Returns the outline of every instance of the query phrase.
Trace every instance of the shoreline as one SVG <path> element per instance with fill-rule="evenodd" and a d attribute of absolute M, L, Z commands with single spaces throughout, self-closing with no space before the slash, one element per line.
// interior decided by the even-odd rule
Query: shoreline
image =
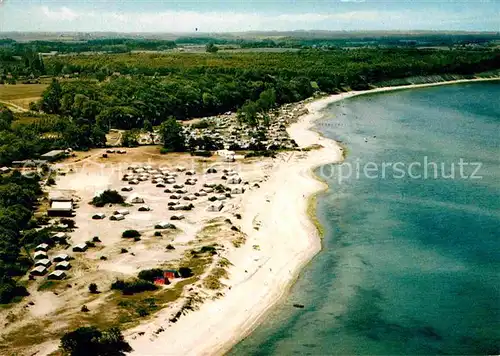
<path fill-rule="evenodd" d="M 314 174 L 314 170 L 321 165 L 340 162 L 343 158 L 342 148 L 338 143 L 323 136 L 312 127 L 315 121 L 323 117 L 323 110 L 333 103 L 344 99 L 367 94 L 435 86 L 487 81 L 498 81 L 500 78 L 478 78 L 380 88 L 336 94 L 297 104 L 306 107 L 309 111 L 288 127 L 288 132 L 301 148 L 314 144 L 322 144 L 322 148 L 309 151 L 292 153 L 288 161 L 278 162 L 270 174 L 269 180 L 263 183 L 260 189 L 248 193 L 243 200 L 241 230 L 248 235 L 246 244 L 228 258 L 234 265 L 230 270 L 230 278 L 226 283 L 232 287 L 222 298 L 206 302 L 196 311 L 184 316 L 174 325 L 167 327 L 164 332 L 151 339 L 144 336 L 129 341 L 134 350 L 130 355 L 219 355 L 229 351 L 233 346 L 246 337 L 260 324 L 270 310 L 288 293 L 302 270 L 322 248 L 321 232 L 316 216 L 316 197 L 329 187 Z M 262 206 L 262 210 L 255 214 L 248 212 L 250 206 Z M 254 229 L 254 222 L 259 220 L 259 230 Z M 252 245 L 259 245 L 261 251 L 254 251 Z M 153 320 L 148 329 L 158 327 Z M 299 158 L 302 154 L 308 158 Z"/>

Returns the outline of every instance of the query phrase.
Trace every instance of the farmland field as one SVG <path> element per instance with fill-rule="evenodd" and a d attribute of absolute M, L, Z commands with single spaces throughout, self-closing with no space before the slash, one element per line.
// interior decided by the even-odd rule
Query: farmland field
<path fill-rule="evenodd" d="M 0 101 L 10 103 L 25 109 L 29 109 L 29 102 L 35 101 L 39 99 L 42 93 L 47 86 L 46 84 L 18 84 L 14 85 L 0 85 Z"/>

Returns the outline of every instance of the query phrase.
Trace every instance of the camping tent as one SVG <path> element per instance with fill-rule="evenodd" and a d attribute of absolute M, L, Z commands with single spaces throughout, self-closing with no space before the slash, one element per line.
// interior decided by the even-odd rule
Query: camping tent
<path fill-rule="evenodd" d="M 136 194 L 132 194 L 129 198 L 127 198 L 126 202 L 130 204 L 140 204 L 144 203 L 144 199 L 140 196 Z"/>

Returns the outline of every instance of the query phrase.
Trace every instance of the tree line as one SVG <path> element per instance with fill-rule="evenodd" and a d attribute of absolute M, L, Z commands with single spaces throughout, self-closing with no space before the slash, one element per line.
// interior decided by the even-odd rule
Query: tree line
<path fill-rule="evenodd" d="M 254 121 L 254 112 L 265 108 L 301 100 L 311 96 L 316 92 L 335 93 L 352 89 L 358 90 L 367 89 L 387 80 L 407 77 L 446 74 L 471 74 L 500 68 L 500 50 L 470 51 L 441 51 L 392 48 L 394 49 L 366 49 L 329 51 L 311 50 L 294 53 L 172 54 L 99 55 L 91 56 L 71 56 L 47 59 L 44 64 L 47 72 L 56 77 L 66 71 L 79 73 L 81 80 L 60 83 L 55 81 L 47 88 L 41 100 L 34 108 L 75 120 L 83 119 L 100 130 L 141 128 L 146 121 L 156 126 L 171 117 L 181 120 L 189 118 L 215 115 L 244 108 L 250 121 Z"/>
<path fill-rule="evenodd" d="M 37 202 L 37 198 L 42 194 L 37 176 L 28 178 L 15 171 L 11 174 L 0 176 L 0 304 L 9 303 L 17 297 L 28 295 L 26 288 L 15 281 L 24 274 L 34 263 L 26 253 L 26 249 L 38 243 L 47 242 L 52 244 L 47 232 L 34 230 L 36 224 L 32 219 L 33 209 Z"/>

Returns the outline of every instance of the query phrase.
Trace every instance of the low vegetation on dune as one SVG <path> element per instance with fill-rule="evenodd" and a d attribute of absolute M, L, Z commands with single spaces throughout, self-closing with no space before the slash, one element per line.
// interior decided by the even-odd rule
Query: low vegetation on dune
<path fill-rule="evenodd" d="M 93 198 L 91 202 L 91 204 L 97 207 L 102 207 L 107 204 L 123 204 L 125 201 L 123 197 L 115 190 L 106 190 L 99 195 Z M 128 237 L 132 237 L 134 236 L 130 236 Z"/>

